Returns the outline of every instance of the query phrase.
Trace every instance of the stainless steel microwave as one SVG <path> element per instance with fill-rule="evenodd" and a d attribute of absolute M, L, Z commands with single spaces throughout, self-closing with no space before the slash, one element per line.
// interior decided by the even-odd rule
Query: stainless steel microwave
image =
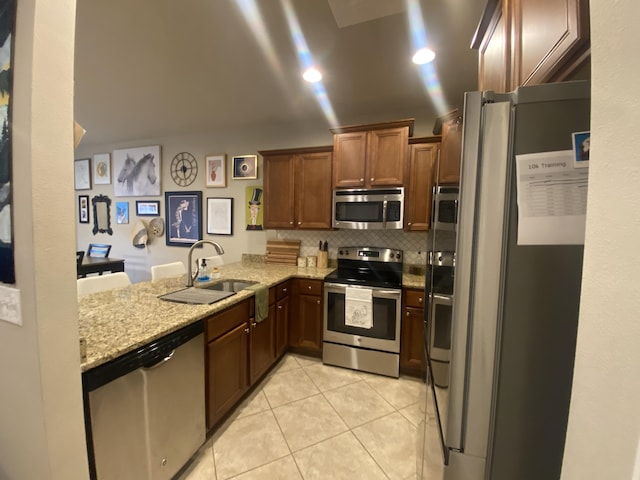
<path fill-rule="evenodd" d="M 335 189 L 333 195 L 332 224 L 333 228 L 350 229 L 403 229 L 404 187 L 382 189 Z"/>
<path fill-rule="evenodd" d="M 459 190 L 459 186 L 438 186 L 434 188 L 433 196 L 432 223 L 434 230 L 444 230 L 455 231 L 457 222 Z"/>

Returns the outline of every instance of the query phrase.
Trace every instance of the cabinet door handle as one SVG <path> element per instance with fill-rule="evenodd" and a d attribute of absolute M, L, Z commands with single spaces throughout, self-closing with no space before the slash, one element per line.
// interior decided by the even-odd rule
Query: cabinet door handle
<path fill-rule="evenodd" d="M 288 223 L 291 225 L 293 225 L 293 221 L 292 221 Z"/>
<path fill-rule="evenodd" d="M 282 291 L 284 293 L 288 292 L 287 291 L 287 288 L 283 288 Z"/>
<path fill-rule="evenodd" d="M 412 222 L 408 222 L 407 225 L 410 226 L 412 225 Z"/>
<path fill-rule="evenodd" d="M 320 300 L 317 300 L 317 304 L 320 304 Z"/>
<path fill-rule="evenodd" d="M 412 316 L 411 315 L 411 314 L 408 310 L 406 313 L 407 318 L 408 317 Z"/>
<path fill-rule="evenodd" d="M 308 286 L 308 289 L 310 290 L 313 288 L 310 286 Z"/>
<path fill-rule="evenodd" d="M 422 297 L 419 297 L 418 300 L 419 303 L 423 303 L 423 301 Z"/>
<path fill-rule="evenodd" d="M 360 182 L 364 182 L 364 178 L 360 178 L 359 180 Z"/>
<path fill-rule="evenodd" d="M 250 329 L 249 328 L 245 328 L 244 331 L 247 335 L 248 334 L 250 333 Z"/>
<path fill-rule="evenodd" d="M 256 322 L 252 322 L 252 324 L 251 324 L 254 328 L 255 326 L 256 328 L 257 324 Z"/>
<path fill-rule="evenodd" d="M 301 222 L 299 220 L 298 225 L 301 225 Z"/>
<path fill-rule="evenodd" d="M 277 308 L 281 310 L 283 307 L 282 305 L 279 305 Z"/>
<path fill-rule="evenodd" d="M 373 182 L 374 182 L 375 178 L 374 180 L 374 177 L 371 177 L 370 181 Z"/>

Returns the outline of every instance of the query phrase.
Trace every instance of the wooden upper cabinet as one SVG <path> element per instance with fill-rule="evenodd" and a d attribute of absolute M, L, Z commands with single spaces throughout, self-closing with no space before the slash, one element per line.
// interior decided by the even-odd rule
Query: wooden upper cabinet
<path fill-rule="evenodd" d="M 513 72 L 515 85 L 532 85 L 563 79 L 574 70 L 588 54 L 590 34 L 589 29 L 588 0 L 518 0 L 513 3 L 513 25 L 514 37 L 513 53 L 514 65 Z"/>
<path fill-rule="evenodd" d="M 439 165 L 438 172 L 438 185 L 453 184 L 458 184 L 460 180 L 462 136 L 462 117 L 459 116 L 455 118 L 447 121 L 442 124 L 442 128 Z"/>
<path fill-rule="evenodd" d="M 509 47 L 507 40 L 507 18 L 499 8 L 492 19 L 486 35 L 479 47 L 479 90 L 492 90 L 498 92 L 505 92 L 510 90 Z"/>
<path fill-rule="evenodd" d="M 380 130 L 376 130 L 369 132 L 368 145 L 367 165 L 365 183 L 372 187 L 399 186 L 403 186 L 404 176 L 404 167 L 406 156 L 408 140 L 408 133 L 409 129 L 405 127 Z"/>
<path fill-rule="evenodd" d="M 332 199 L 331 177 L 332 161 L 332 152 L 317 152 L 298 154 L 295 158 L 295 208 L 296 228 L 305 229 L 331 229 Z"/>
<path fill-rule="evenodd" d="M 333 184 L 335 188 L 357 187 L 365 185 L 366 152 L 367 146 L 367 132 L 354 132 L 350 133 L 334 134 L 333 169 Z"/>
<path fill-rule="evenodd" d="M 589 6 L 587 0 L 512 0 L 489 2 L 484 12 L 471 46 L 479 50 L 479 90 L 510 91 L 521 85 L 532 85 L 565 80 L 588 61 L 590 52 Z"/>
<path fill-rule="evenodd" d="M 292 229 L 296 228 L 317 229 L 331 229 L 331 209 L 332 189 L 331 184 L 332 146 L 297 149 L 266 151 L 258 152 L 264 157 L 264 226 L 268 229 Z"/>
<path fill-rule="evenodd" d="M 294 163 L 292 154 L 279 154 L 271 155 L 263 154 L 265 171 L 264 178 L 264 228 L 282 229 L 294 227 Z"/>
<path fill-rule="evenodd" d="M 406 160 L 408 138 L 413 127 L 413 119 L 376 124 L 341 127 L 331 130 L 334 134 L 333 165 L 333 188 L 360 188 L 402 186 L 404 181 L 404 167 Z"/>
<path fill-rule="evenodd" d="M 414 139 L 410 141 L 422 142 L 409 144 L 409 156 L 405 195 L 405 213 L 404 218 L 406 231 L 427 231 L 430 227 L 432 204 L 432 190 L 434 183 L 434 174 L 440 146 L 439 137 L 433 137 L 433 139 Z M 436 140 L 430 143 L 425 143 L 432 140 Z"/>

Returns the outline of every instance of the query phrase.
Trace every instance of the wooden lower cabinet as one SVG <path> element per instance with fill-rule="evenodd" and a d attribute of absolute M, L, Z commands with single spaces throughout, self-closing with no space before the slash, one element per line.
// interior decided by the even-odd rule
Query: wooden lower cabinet
<path fill-rule="evenodd" d="M 230 410 L 243 395 L 248 388 L 247 362 L 248 354 L 248 344 L 249 338 L 246 316 L 238 325 L 226 333 L 208 343 L 206 348 L 207 396 L 207 428 L 209 429 Z"/>
<path fill-rule="evenodd" d="M 401 334 L 400 367 L 401 372 L 406 374 L 420 376 L 425 372 L 424 343 L 424 291 L 419 289 L 403 289 L 403 296 Z"/>
<path fill-rule="evenodd" d="M 275 305 L 271 305 L 269 309 L 269 314 L 267 318 L 257 324 L 254 318 L 250 318 L 249 353 L 250 377 L 250 384 L 254 384 L 272 365 L 276 357 L 275 352 Z"/>
<path fill-rule="evenodd" d="M 289 323 L 289 345 L 292 351 L 320 357 L 322 353 L 323 321 L 323 280 L 295 279 L 291 281 L 293 295 Z"/>

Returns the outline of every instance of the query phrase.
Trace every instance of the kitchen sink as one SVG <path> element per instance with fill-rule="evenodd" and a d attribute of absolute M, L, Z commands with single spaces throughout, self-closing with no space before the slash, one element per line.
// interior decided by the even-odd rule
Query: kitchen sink
<path fill-rule="evenodd" d="M 259 282 L 254 281 L 250 281 L 234 279 L 223 279 L 215 282 L 202 288 L 209 290 L 214 290 L 228 292 L 232 292 L 236 293 L 248 287 Z"/>
<path fill-rule="evenodd" d="M 233 291 L 225 291 L 204 289 L 202 288 L 189 287 L 173 292 L 159 296 L 160 299 L 173 302 L 189 304 L 211 304 L 224 299 L 237 293 Z"/>

